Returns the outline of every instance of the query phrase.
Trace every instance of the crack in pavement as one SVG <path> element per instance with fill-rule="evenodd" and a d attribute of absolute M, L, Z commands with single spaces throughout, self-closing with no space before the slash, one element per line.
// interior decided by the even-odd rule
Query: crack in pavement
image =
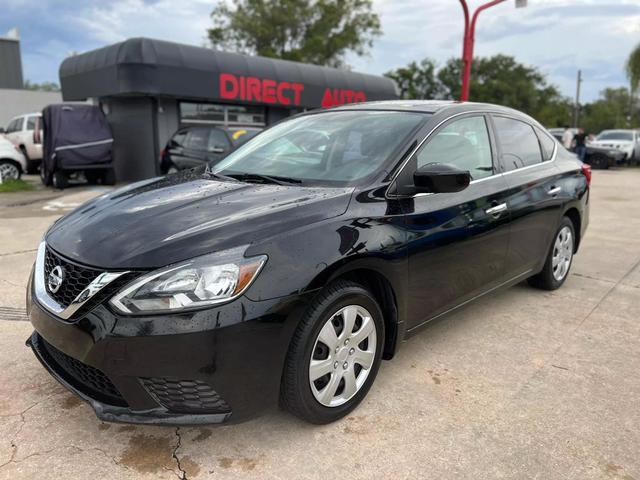
<path fill-rule="evenodd" d="M 177 442 L 172 454 L 172 456 L 176 462 L 179 474 L 176 474 L 180 480 L 188 480 L 186 472 L 181 465 L 180 459 L 178 456 L 178 451 L 181 446 L 182 440 L 180 432 L 180 427 L 176 427 L 175 434 L 177 438 Z"/>
<path fill-rule="evenodd" d="M 27 253 L 30 253 L 37 252 L 37 249 L 29 249 L 27 250 L 16 251 L 14 252 L 0 253 L 0 257 L 2 257 L 16 255 Z"/>

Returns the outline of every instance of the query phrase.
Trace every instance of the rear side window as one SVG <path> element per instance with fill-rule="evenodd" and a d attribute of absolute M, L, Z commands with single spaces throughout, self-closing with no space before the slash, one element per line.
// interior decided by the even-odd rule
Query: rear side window
<path fill-rule="evenodd" d="M 24 122 L 24 117 L 23 117 L 16 119 L 16 124 L 14 130 L 17 131 L 22 131 Z"/>
<path fill-rule="evenodd" d="M 544 161 L 551 160 L 553 153 L 555 145 L 555 140 L 551 136 L 547 134 L 543 131 L 537 128 L 535 128 L 537 135 L 539 139 L 542 150 L 543 159 Z"/>
<path fill-rule="evenodd" d="M 35 128 L 36 121 L 37 117 L 35 116 L 29 116 L 27 120 L 27 130 L 29 131 L 33 131 Z"/>
<path fill-rule="evenodd" d="M 200 128 L 196 129 L 193 129 L 188 132 L 185 142 L 185 148 L 201 151 L 205 151 L 207 149 L 209 130 L 204 128 Z"/>
<path fill-rule="evenodd" d="M 185 140 L 187 135 L 187 131 L 177 131 L 170 140 L 171 146 L 176 146 L 183 147 L 185 143 Z"/>
<path fill-rule="evenodd" d="M 539 142 L 532 126 L 524 122 L 506 117 L 494 117 L 494 121 L 498 138 L 501 148 L 502 161 L 506 171 L 509 171 L 524 167 L 531 166 L 542 162 L 542 157 Z"/>
<path fill-rule="evenodd" d="M 223 148 L 221 149 L 227 150 L 229 146 L 229 142 L 225 132 L 219 129 L 213 128 L 215 129 L 211 129 L 209 137 L 208 146 L 209 150 L 214 149 Z"/>

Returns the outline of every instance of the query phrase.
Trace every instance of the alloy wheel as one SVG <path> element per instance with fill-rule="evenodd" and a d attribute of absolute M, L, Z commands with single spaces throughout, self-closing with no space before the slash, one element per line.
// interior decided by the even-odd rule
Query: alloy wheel
<path fill-rule="evenodd" d="M 342 405 L 355 396 L 365 383 L 374 363 L 377 343 L 376 326 L 371 314 L 364 308 L 358 305 L 349 305 L 342 308 L 329 317 L 321 329 L 315 341 L 309 365 L 309 381 L 312 392 L 316 400 L 326 407 L 336 407 Z"/>
<path fill-rule="evenodd" d="M 567 274 L 571 263 L 573 252 L 573 238 L 571 230 L 568 226 L 564 226 L 558 233 L 555 241 L 552 260 L 553 277 L 559 282 L 562 281 Z"/>
<path fill-rule="evenodd" d="M 16 180 L 20 177 L 20 172 L 17 166 L 11 163 L 7 162 L 2 162 L 0 165 L 0 175 L 3 180 L 9 179 Z"/>

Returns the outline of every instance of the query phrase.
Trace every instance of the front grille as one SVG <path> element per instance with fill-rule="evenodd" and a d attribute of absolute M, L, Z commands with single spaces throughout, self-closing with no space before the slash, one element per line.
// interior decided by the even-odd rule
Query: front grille
<path fill-rule="evenodd" d="M 55 253 L 48 246 L 45 253 L 44 268 L 44 281 L 48 293 L 58 304 L 65 308 L 102 272 L 101 270 L 85 267 L 68 261 Z M 56 266 L 60 266 L 64 272 L 63 281 L 58 291 L 54 293 L 50 289 L 47 281 L 50 273 Z"/>
<path fill-rule="evenodd" d="M 159 403 L 170 411 L 178 413 L 226 413 L 232 411 L 227 403 L 205 382 L 198 380 L 181 380 L 162 378 L 140 378 L 143 384 L 147 390 Z"/>
<path fill-rule="evenodd" d="M 84 363 L 62 352 L 47 342 L 41 336 L 37 335 L 33 346 L 46 358 L 48 365 L 75 388 L 87 395 L 98 400 L 114 405 L 127 406 L 122 396 L 117 389 L 106 375 L 98 369 Z"/>

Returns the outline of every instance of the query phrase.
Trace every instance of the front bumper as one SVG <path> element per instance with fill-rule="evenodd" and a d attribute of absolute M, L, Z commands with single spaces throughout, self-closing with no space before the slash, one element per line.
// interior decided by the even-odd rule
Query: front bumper
<path fill-rule="evenodd" d="M 154 424 L 203 424 L 241 421 L 252 417 L 261 411 L 277 404 L 282 370 L 291 335 L 308 303 L 308 295 L 297 295 L 273 300 L 254 302 L 243 297 L 229 304 L 206 310 L 182 314 L 148 317 L 129 317 L 117 315 L 102 303 L 77 320 L 69 321 L 58 318 L 45 309 L 30 295 L 29 315 L 36 332 L 26 341 L 38 359 L 54 378 L 91 405 L 101 421 Z"/>

